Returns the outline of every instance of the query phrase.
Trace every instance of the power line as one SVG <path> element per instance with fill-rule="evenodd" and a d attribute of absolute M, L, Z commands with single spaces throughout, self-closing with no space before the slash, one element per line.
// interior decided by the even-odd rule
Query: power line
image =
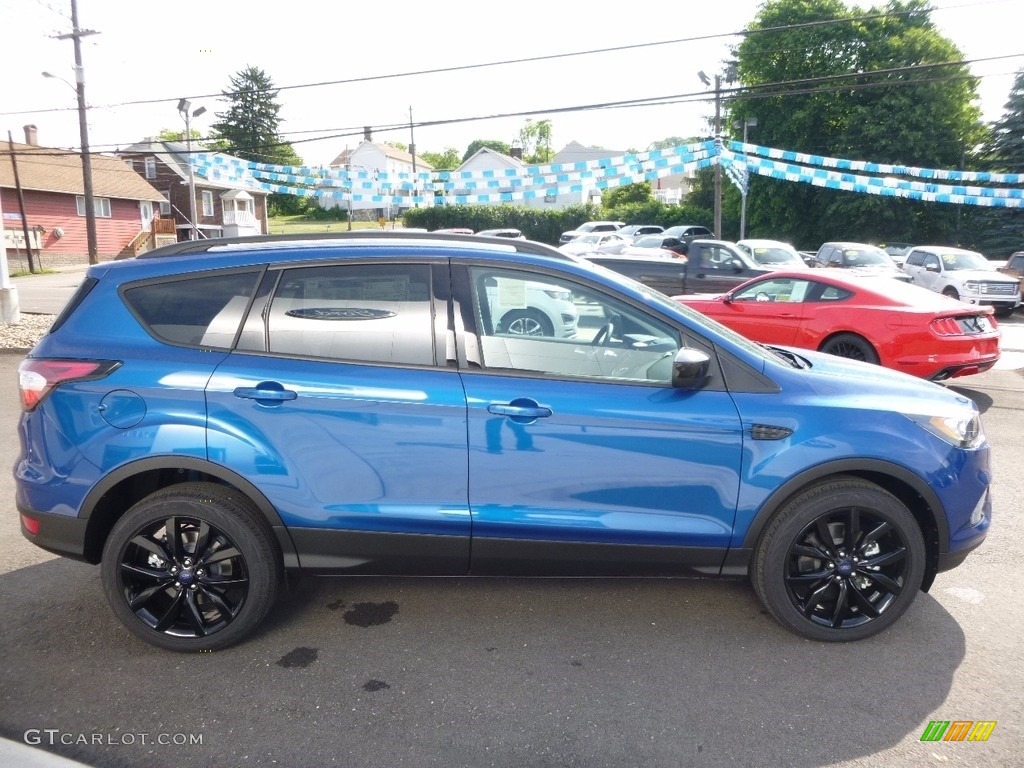
<path fill-rule="evenodd" d="M 874 13 L 845 18 L 837 18 L 768 27 L 642 43 L 487 62 L 367 76 L 355 78 L 288 85 L 265 89 L 247 89 L 194 95 L 186 97 L 190 99 L 219 98 L 248 93 L 266 92 L 276 94 L 283 91 L 338 85 L 347 85 L 418 76 L 468 71 L 478 69 L 557 60 L 581 56 L 586 56 L 712 40 L 747 36 L 841 24 L 846 24 L 882 18 L 894 18 L 922 13 L 929 14 L 939 9 L 926 10 L 918 8 L 906 11 Z M 175 103 L 180 100 L 180 95 L 176 97 L 133 100 L 102 105 L 93 105 L 90 109 L 107 109 L 118 107 L 168 103 Z M 0 112 L 0 116 L 9 116 L 69 111 L 69 108 L 45 108 L 40 109 Z"/>

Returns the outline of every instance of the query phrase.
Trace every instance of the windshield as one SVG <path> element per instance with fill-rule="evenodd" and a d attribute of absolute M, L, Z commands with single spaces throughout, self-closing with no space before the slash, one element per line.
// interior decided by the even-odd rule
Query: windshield
<path fill-rule="evenodd" d="M 894 263 L 889 255 L 879 249 L 848 249 L 844 251 L 844 259 L 847 266 L 881 266 L 894 267 Z"/>
<path fill-rule="evenodd" d="M 967 251 L 960 251 L 958 252 L 941 253 L 941 257 L 946 270 L 990 270 L 991 267 L 987 259 L 979 253 Z"/>
<path fill-rule="evenodd" d="M 782 265 L 791 264 L 803 266 L 804 264 L 803 260 L 795 250 L 777 247 L 754 246 L 750 248 L 751 254 L 756 262 L 760 264 Z"/>

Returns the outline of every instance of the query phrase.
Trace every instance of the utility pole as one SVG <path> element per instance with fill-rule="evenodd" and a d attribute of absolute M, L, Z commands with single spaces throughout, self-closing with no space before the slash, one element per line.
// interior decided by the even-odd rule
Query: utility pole
<path fill-rule="evenodd" d="M 714 233 L 716 239 L 721 239 L 722 225 L 722 169 L 719 154 L 719 162 L 715 163 L 714 184 Z M 721 74 L 716 74 L 714 78 L 715 94 L 715 117 L 714 130 L 716 147 L 720 150 L 722 142 L 721 113 Z"/>
<path fill-rule="evenodd" d="M 85 95 L 84 69 L 82 63 L 80 38 L 99 33 L 93 30 L 80 30 L 78 23 L 77 0 L 71 0 L 72 22 L 73 29 L 71 33 L 57 36 L 57 39 L 72 39 L 74 46 L 76 87 L 78 106 L 85 205 L 89 264 L 98 264 L 98 249 L 93 190 L 91 162 L 89 146 Z"/>
<path fill-rule="evenodd" d="M 410 143 L 410 152 L 412 160 L 413 187 L 412 191 L 414 199 L 417 193 L 417 184 L 416 175 L 417 171 L 416 162 L 416 152 L 414 136 L 413 118 L 412 108 L 410 104 L 409 111 Z M 411 207 L 416 207 L 414 200 L 411 200 Z"/>

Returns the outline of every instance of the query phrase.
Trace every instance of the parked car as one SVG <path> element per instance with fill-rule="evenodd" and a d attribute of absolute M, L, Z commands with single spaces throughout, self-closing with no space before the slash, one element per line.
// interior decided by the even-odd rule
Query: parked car
<path fill-rule="evenodd" d="M 737 241 L 736 246 L 750 257 L 758 264 L 777 269 L 786 269 L 801 268 L 807 266 L 801 254 L 790 244 L 780 241 L 768 239 L 746 239 Z"/>
<path fill-rule="evenodd" d="M 1004 266 L 998 267 L 997 272 L 1015 277 L 1019 279 L 1019 292 L 1024 294 L 1024 251 L 1019 251 L 1012 254 Z"/>
<path fill-rule="evenodd" d="M 732 243 L 727 241 L 695 239 L 684 244 L 686 256 L 682 259 L 662 256 L 642 257 L 627 255 L 586 254 L 585 258 L 589 261 L 630 277 L 667 295 L 690 293 L 715 293 L 727 291 L 751 278 L 773 270 L 755 263 Z"/>
<path fill-rule="evenodd" d="M 911 243 L 897 242 L 881 243 L 879 247 L 883 249 L 893 260 L 901 268 L 905 262 L 907 254 L 914 247 Z"/>
<path fill-rule="evenodd" d="M 624 222 L 607 221 L 591 221 L 582 224 L 573 230 L 563 232 L 560 237 L 559 242 L 559 246 L 566 243 L 581 235 L 596 232 L 613 232 L 619 230 L 624 224 Z"/>
<path fill-rule="evenodd" d="M 971 308 L 920 287 L 883 277 L 852 277 L 847 270 L 821 269 L 809 271 L 804 268 L 773 273 L 750 281 L 723 295 L 682 295 L 675 298 L 757 342 L 810 349 L 880 365 L 934 381 L 983 372 L 993 366 L 1000 357 L 1000 333 L 991 317 L 991 308 Z"/>
<path fill-rule="evenodd" d="M 714 238 L 714 233 L 706 227 L 695 225 L 677 225 L 665 229 L 663 234 L 667 236 L 673 236 L 685 241 L 691 240 L 697 238 Z"/>
<path fill-rule="evenodd" d="M 997 316 L 1009 316 L 1020 303 L 1021 294 L 1019 281 L 1000 274 L 990 265 L 982 254 L 962 249 L 942 246 L 917 246 L 908 255 L 903 269 L 918 285 L 972 305 L 994 307 Z"/>
<path fill-rule="evenodd" d="M 969 398 L 899 373 L 827 355 L 758 345 L 674 300 L 587 261 L 529 241 L 377 231 L 184 242 L 129 259 L 92 266 L 64 311 L 20 366 L 20 449 L 14 472 L 22 535 L 45 549 L 96 564 L 112 612 L 137 636 L 164 649 L 193 652 L 223 648 L 246 637 L 271 611 L 288 570 L 331 574 L 615 576 L 744 575 L 777 622 L 804 637 L 824 641 L 862 640 L 892 625 L 941 571 L 957 566 L 985 538 L 991 520 L 990 455 L 977 406 Z M 499 319 L 510 309 L 529 307 L 538 289 L 559 303 L 569 294 L 580 315 L 575 338 L 518 334 Z M 62 606 L 71 633 L 87 609 Z"/>
<path fill-rule="evenodd" d="M 610 253 L 617 254 L 632 243 L 632 238 L 622 236 L 617 232 L 602 232 L 581 235 L 564 244 L 559 246 L 559 250 L 568 253 L 580 254 L 591 253 Z"/>
<path fill-rule="evenodd" d="M 479 236 L 490 237 L 495 237 L 509 239 L 526 239 L 522 231 L 515 228 L 499 228 L 495 229 L 482 230 L 476 234 Z"/>
<path fill-rule="evenodd" d="M 647 235 L 655 235 L 660 234 L 664 231 L 664 227 L 657 225 L 646 225 L 630 224 L 622 227 L 618 230 L 618 234 L 635 240 L 639 237 Z"/>
<path fill-rule="evenodd" d="M 667 236 L 659 234 L 636 237 L 632 243 L 621 251 L 622 255 L 641 256 L 662 256 L 666 255 L 685 258 L 687 243 L 673 236 Z"/>
<path fill-rule="evenodd" d="M 430 231 L 437 233 L 458 234 L 471 235 L 475 232 L 470 228 L 454 227 L 452 228 L 443 228 Z"/>
<path fill-rule="evenodd" d="M 906 282 L 911 282 L 911 277 L 901 270 L 886 252 L 875 246 L 861 243 L 847 242 L 828 242 L 819 247 L 812 266 L 837 268 L 850 270 L 852 274 L 863 276 L 882 275 Z"/>

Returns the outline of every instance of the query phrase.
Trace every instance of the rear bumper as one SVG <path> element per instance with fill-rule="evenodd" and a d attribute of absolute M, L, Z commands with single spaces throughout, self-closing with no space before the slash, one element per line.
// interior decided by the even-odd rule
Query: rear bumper
<path fill-rule="evenodd" d="M 32 543 L 49 552 L 81 561 L 91 562 L 84 554 L 88 520 L 68 516 L 42 513 L 27 508 L 18 504 L 22 534 Z M 26 525 L 27 520 L 31 522 L 34 532 Z"/>

